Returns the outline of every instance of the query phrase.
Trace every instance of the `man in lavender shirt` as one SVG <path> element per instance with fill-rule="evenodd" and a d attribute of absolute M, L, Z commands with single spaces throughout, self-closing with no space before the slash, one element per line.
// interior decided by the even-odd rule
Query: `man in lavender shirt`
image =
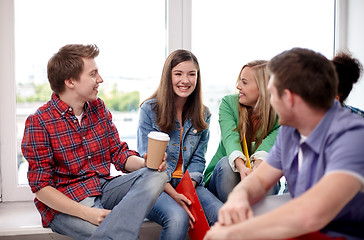
<path fill-rule="evenodd" d="M 234 189 L 219 212 L 219 220 L 205 236 L 205 240 L 216 239 L 286 239 L 318 231 L 332 237 L 346 237 L 346 239 L 364 239 L 364 169 L 364 120 L 341 107 L 339 102 L 335 100 L 338 82 L 335 70 L 331 62 L 320 54 L 307 49 L 295 48 L 275 56 L 268 64 L 271 76 L 268 86 L 271 96 L 271 104 L 278 113 L 281 126 L 275 144 L 271 150 L 266 162 L 262 163 L 258 169 L 251 174 Z M 286 178 L 292 199 L 272 210 L 257 216 L 253 216 L 252 205 L 263 199 L 265 192 L 273 186 L 282 175 Z"/>

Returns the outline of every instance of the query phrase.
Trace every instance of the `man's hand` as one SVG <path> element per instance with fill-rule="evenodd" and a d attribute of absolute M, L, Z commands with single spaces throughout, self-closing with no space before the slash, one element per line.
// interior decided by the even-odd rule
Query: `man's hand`
<path fill-rule="evenodd" d="M 219 224 L 224 225 L 230 225 L 238 223 L 246 220 L 252 217 L 253 217 L 253 212 L 250 206 L 250 204 L 247 198 L 248 197 L 244 197 L 245 195 L 240 192 L 235 191 L 231 192 L 226 203 L 221 207 L 219 211 L 218 220 Z"/>
<path fill-rule="evenodd" d="M 205 235 L 203 240 L 224 240 L 228 239 L 228 234 L 227 227 L 223 226 L 217 222 L 218 223 L 215 223 Z"/>
<path fill-rule="evenodd" d="M 167 159 L 167 154 L 166 152 L 163 158 L 162 162 L 158 168 L 158 172 L 162 172 L 166 170 L 167 168 L 166 157 Z M 147 159 L 147 154 L 146 152 L 143 156 L 143 158 L 145 159 L 145 163 Z"/>
<path fill-rule="evenodd" d="M 161 164 L 158 168 L 158 171 L 161 172 L 165 171 L 167 168 L 166 157 L 167 159 L 167 153 L 165 153 L 164 157 Z"/>
<path fill-rule="evenodd" d="M 111 210 L 95 208 L 89 208 L 89 210 L 87 212 L 85 217 L 84 218 L 85 220 L 97 226 L 99 226 L 101 223 L 105 218 L 111 211 Z"/>

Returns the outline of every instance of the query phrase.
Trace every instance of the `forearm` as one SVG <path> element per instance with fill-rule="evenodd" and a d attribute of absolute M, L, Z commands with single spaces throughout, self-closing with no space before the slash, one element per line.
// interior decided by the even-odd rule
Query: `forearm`
<path fill-rule="evenodd" d="M 287 211 L 287 208 L 284 212 L 274 210 L 266 214 L 255 217 L 252 217 L 234 224 L 227 225 L 223 225 L 219 223 L 214 225 L 206 235 L 204 240 L 218 240 L 223 239 L 230 240 L 235 239 L 244 240 L 255 239 L 253 240 L 262 239 L 266 240 L 271 239 L 286 239 L 302 235 L 309 232 L 313 232 L 314 228 L 309 229 L 302 225 L 302 221 L 300 221 L 300 217 L 293 212 L 295 211 Z"/>
<path fill-rule="evenodd" d="M 166 183 L 164 191 L 173 198 L 174 195 L 177 194 L 176 190 L 174 189 L 170 183 Z"/>
<path fill-rule="evenodd" d="M 47 186 L 36 192 L 36 195 L 37 199 L 49 207 L 60 212 L 70 215 L 85 219 L 87 218 L 87 212 L 89 208 L 71 199 L 53 187 L 49 186 Z"/>
<path fill-rule="evenodd" d="M 140 169 L 145 167 L 146 165 L 145 159 L 134 155 L 133 156 L 129 156 L 125 164 L 125 169 L 130 172 L 132 172 Z"/>
<path fill-rule="evenodd" d="M 257 202 L 262 199 L 265 195 L 266 191 L 259 179 L 254 175 L 249 175 L 243 179 L 245 180 L 240 182 L 239 183 L 233 190 L 232 193 L 237 194 L 235 195 L 240 195 L 244 198 L 248 200 L 248 201 L 251 205 Z"/>
<path fill-rule="evenodd" d="M 249 219 L 228 227 L 224 227 L 226 232 L 230 237 L 226 239 L 235 239 L 239 236 L 239 239 L 282 239 L 294 237 L 317 231 L 326 226 L 355 195 L 360 190 L 361 186 L 360 181 L 352 181 L 353 177 L 340 173 L 335 174 L 329 174 L 324 177 L 313 187 L 300 196 L 292 200 L 273 210 L 261 215 Z M 343 193 L 337 196 L 337 189 L 341 189 Z M 241 237 L 244 232 L 244 238 Z M 259 227 L 259 231 L 255 230 Z"/>
<path fill-rule="evenodd" d="M 225 227 L 226 232 L 228 237 L 225 239 L 255 239 L 253 240 L 262 239 L 266 240 L 269 239 L 285 239 L 302 235 L 309 232 L 309 231 L 305 231 L 300 227 L 298 225 L 294 226 L 293 222 L 286 218 L 284 218 L 280 215 L 275 216 L 270 216 L 268 219 L 266 216 L 261 218 L 259 217 L 255 217 L 243 222 Z M 284 222 L 280 220 L 285 219 Z M 310 231 L 312 232 L 315 230 Z"/>

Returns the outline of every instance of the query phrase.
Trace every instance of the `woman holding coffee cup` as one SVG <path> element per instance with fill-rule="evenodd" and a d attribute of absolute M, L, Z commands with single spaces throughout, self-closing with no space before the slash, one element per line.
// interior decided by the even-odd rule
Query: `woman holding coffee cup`
<path fill-rule="evenodd" d="M 147 153 L 149 133 L 155 131 L 167 133 L 170 139 L 166 150 L 167 156 L 167 171 L 172 179 L 166 185 L 165 190 L 160 196 L 147 218 L 160 224 L 163 228 L 160 235 L 160 239 L 185 239 L 190 225 L 193 229 L 194 218 L 187 206 L 192 202 L 182 194 L 177 193 L 175 189 L 187 169 L 188 170 L 209 224 L 212 224 L 217 221 L 218 211 L 222 204 L 214 195 L 201 185 L 203 181 L 203 172 L 205 168 L 205 155 L 209 138 L 209 123 L 211 115 L 207 107 L 203 105 L 201 93 L 201 78 L 199 65 L 197 59 L 189 50 L 176 50 L 169 55 L 165 62 L 159 86 L 153 95 L 145 100 L 141 105 L 138 129 L 138 151 L 142 156 Z"/>

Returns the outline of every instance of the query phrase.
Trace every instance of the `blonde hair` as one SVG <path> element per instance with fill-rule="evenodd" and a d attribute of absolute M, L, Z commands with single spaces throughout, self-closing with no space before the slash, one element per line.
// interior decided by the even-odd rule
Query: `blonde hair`
<path fill-rule="evenodd" d="M 240 77 L 243 70 L 247 67 L 251 68 L 259 91 L 259 96 L 256 103 L 254 107 L 248 107 L 239 103 L 239 121 L 238 126 L 236 130 L 239 132 L 241 144 L 242 146 L 243 136 L 245 134 L 249 151 L 249 155 L 250 154 L 254 153 L 263 140 L 273 128 L 276 122 L 277 115 L 273 109 L 270 104 L 270 95 L 267 88 L 268 83 L 269 79 L 269 74 L 267 70 L 267 60 L 256 60 L 250 62 L 243 66 L 239 74 L 237 82 L 240 81 Z M 255 142 L 254 148 L 252 148 L 252 143 Z M 237 96 L 237 101 L 239 101 L 239 96 Z"/>

